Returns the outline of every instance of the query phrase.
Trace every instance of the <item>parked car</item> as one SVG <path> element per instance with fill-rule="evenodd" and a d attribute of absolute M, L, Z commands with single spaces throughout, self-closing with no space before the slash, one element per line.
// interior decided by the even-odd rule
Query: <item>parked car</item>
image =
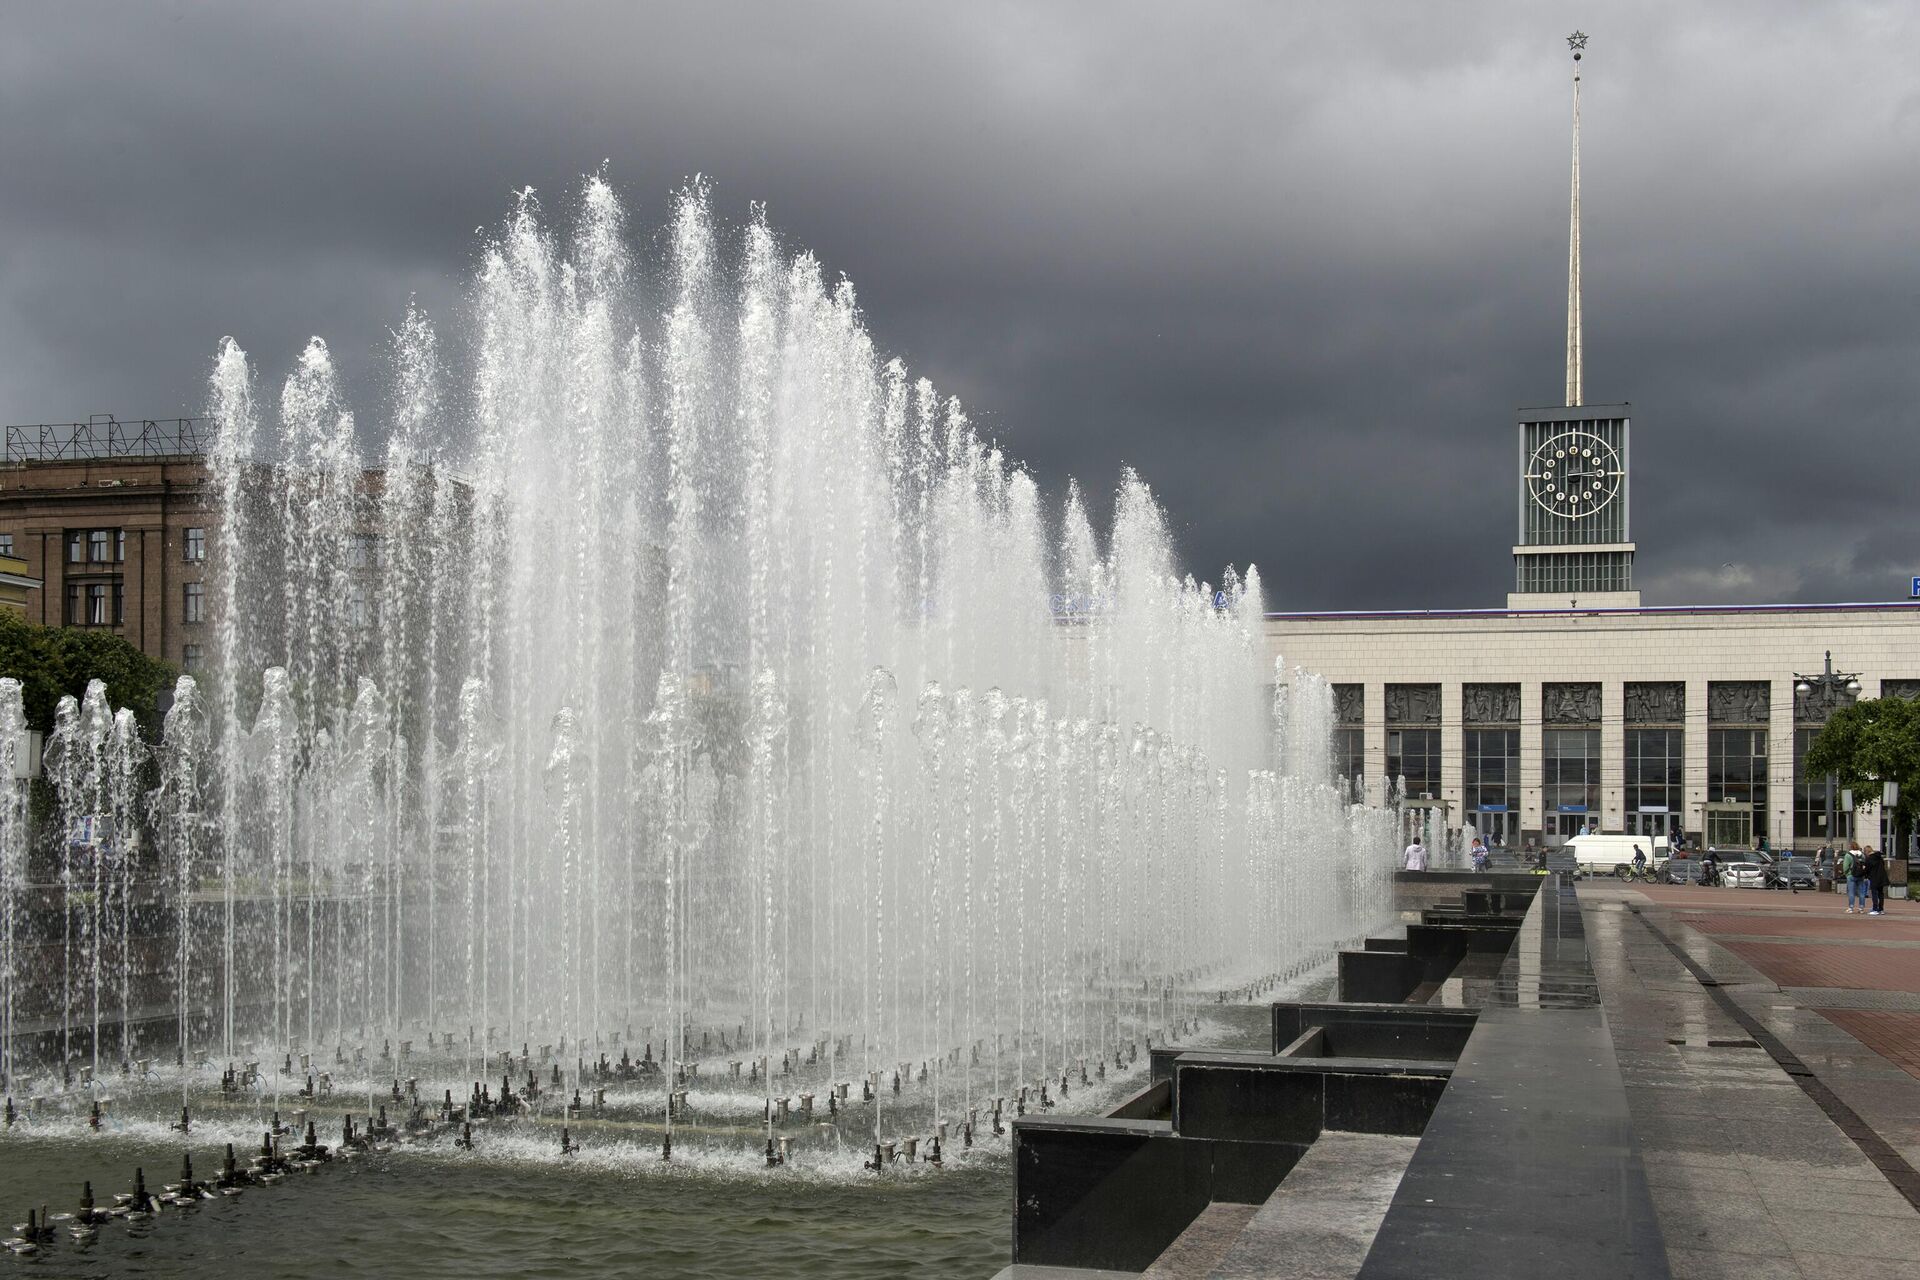
<path fill-rule="evenodd" d="M 1727 887 L 1744 888 L 1767 888 L 1774 873 L 1774 864 L 1770 854 L 1754 851 L 1742 853 L 1729 853 L 1722 865 L 1723 880 Z"/>
<path fill-rule="evenodd" d="M 1669 884 L 1699 884 L 1702 879 L 1702 870 L 1706 854 L 1711 852 L 1718 863 L 1721 886 L 1739 883 L 1732 877 L 1735 866 L 1744 866 L 1750 870 L 1758 865 L 1753 862 L 1757 855 L 1747 850 L 1690 850 L 1675 852 L 1662 867 L 1663 878 Z M 1757 871 L 1752 871 L 1755 876 L 1762 875 Z"/>
<path fill-rule="evenodd" d="M 1817 870 L 1812 856 L 1799 854 L 1789 854 L 1778 860 L 1774 882 L 1771 887 L 1813 890 L 1817 887 Z"/>

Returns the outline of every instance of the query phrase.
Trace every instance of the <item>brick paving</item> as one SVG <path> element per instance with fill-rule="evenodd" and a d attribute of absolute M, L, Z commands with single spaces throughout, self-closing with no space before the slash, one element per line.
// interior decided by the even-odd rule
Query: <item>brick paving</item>
<path fill-rule="evenodd" d="M 1817 918 L 1829 916 L 1842 921 L 1858 921 L 1860 917 L 1845 914 L 1845 892 L 1832 893 L 1772 891 L 1754 888 L 1705 888 L 1695 885 L 1636 884 L 1629 886 L 1632 891 L 1669 909 L 1682 910 L 1732 911 L 1742 913 L 1779 913 Z M 1872 921 L 1875 925 L 1920 922 L 1920 901 L 1889 899 L 1886 904 L 1887 914 Z"/>
<path fill-rule="evenodd" d="M 1904 1012 L 1865 1010 L 1819 1009 L 1821 1015 L 1915 1077 L 1920 1079 L 1920 1012 Z"/>
<path fill-rule="evenodd" d="M 1721 943 L 1782 987 L 1823 987 L 1920 993 L 1920 948 L 1909 950 L 1873 949 L 1813 943 L 1780 943 L 1722 939 Z"/>
<path fill-rule="evenodd" d="M 1783 987 L 1783 991 L 1797 1007 L 1816 1010 L 1835 1009 L 1866 1009 L 1920 1013 L 1920 994 L 1895 992 L 1847 990 L 1827 988 Z"/>
<path fill-rule="evenodd" d="M 1732 914 L 1728 913 L 1682 912 L 1682 916 L 1691 927 L 1716 935 L 1763 935 L 1821 940 L 1869 940 L 1903 942 L 1920 946 L 1920 913 L 1911 914 L 1908 918 L 1848 916 L 1844 913 L 1806 914 L 1772 910 Z"/>
<path fill-rule="evenodd" d="M 1905 1006 L 1920 995 L 1920 901 L 1889 899 L 1884 917 L 1847 915 L 1842 895 L 1635 884 L 1630 891 L 1673 912 L 1676 919 L 1714 940 L 1784 990 L 1814 989 L 1800 1007 L 1809 1008 L 1906 1073 L 1920 1079 L 1920 1014 Z M 1896 1007 L 1830 1007 L 1879 1003 Z M 1838 1000 L 1815 992 L 1832 992 Z M 1850 1001 L 1841 993 L 1857 993 Z"/>

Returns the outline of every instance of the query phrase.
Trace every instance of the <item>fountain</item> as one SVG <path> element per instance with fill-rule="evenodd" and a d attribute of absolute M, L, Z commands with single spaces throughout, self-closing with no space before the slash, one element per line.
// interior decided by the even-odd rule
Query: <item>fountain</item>
<path fill-rule="evenodd" d="M 999 1151 L 1015 1114 L 1099 1106 L 1145 1073 L 1140 1047 L 1192 1032 L 1222 1002 L 1254 999 L 1380 923 L 1397 851 L 1396 815 L 1355 804 L 1332 775 L 1330 688 L 1267 657 L 1258 573 L 1228 570 L 1219 588 L 1178 575 L 1165 519 L 1143 482 L 1123 476 L 1103 538 L 1078 487 L 1057 511 L 952 400 L 874 349 L 850 286 L 780 242 L 762 214 L 723 235 L 702 183 L 679 193 L 660 265 L 630 255 L 622 207 L 595 176 L 564 239 L 528 192 L 479 258 L 468 347 L 457 361 L 416 308 L 393 335 L 391 399 L 372 430 L 350 409 L 330 350 L 311 342 L 270 407 L 240 346 L 224 341 L 211 372 L 212 491 L 221 512 L 209 567 L 217 664 L 178 681 L 156 743 L 95 684 L 61 703 L 45 750 L 49 809 L 39 815 L 17 781 L 0 794 L 0 1067 L 9 1133 L 138 1127 L 227 1149 L 218 1178 L 195 1180 L 189 1156 L 164 1199 L 178 1205 L 390 1149 L 449 1160 L 615 1162 L 671 1177 L 688 1163 L 763 1177 L 946 1177 Z M 11 779 L 25 721 L 19 681 L 0 677 L 0 778 Z M 265 1130 L 258 1156 L 243 1169 L 232 1156 Z"/>

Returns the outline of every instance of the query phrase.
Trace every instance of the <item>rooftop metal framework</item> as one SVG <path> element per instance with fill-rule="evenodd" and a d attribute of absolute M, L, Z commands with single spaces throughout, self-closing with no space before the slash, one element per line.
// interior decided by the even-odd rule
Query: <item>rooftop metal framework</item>
<path fill-rule="evenodd" d="M 200 456 L 208 453 L 214 438 L 214 424 L 207 418 L 186 418 L 121 422 L 111 415 L 94 415 L 85 423 L 13 425 L 6 426 L 5 461 L 10 464 L 33 462 L 122 458 Z"/>

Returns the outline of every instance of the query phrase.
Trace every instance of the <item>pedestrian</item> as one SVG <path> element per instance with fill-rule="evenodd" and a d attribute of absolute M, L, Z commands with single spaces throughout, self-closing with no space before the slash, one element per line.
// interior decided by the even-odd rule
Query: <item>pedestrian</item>
<path fill-rule="evenodd" d="M 1423 872 L 1427 870 L 1428 854 L 1420 836 L 1416 834 L 1405 851 L 1404 862 L 1405 870 Z"/>
<path fill-rule="evenodd" d="M 1865 913 L 1867 906 L 1869 888 L 1864 873 L 1864 859 L 1857 841 L 1850 841 L 1847 851 L 1841 856 L 1839 870 L 1844 875 L 1847 887 L 1847 905 L 1846 910 L 1847 914 Z"/>
<path fill-rule="evenodd" d="M 1470 848 L 1470 856 L 1474 872 L 1485 872 L 1488 866 L 1489 856 L 1489 850 L 1484 840 L 1476 834 Z"/>
<path fill-rule="evenodd" d="M 1872 909 L 1868 914 L 1878 916 L 1884 915 L 1885 895 L 1887 880 L 1887 866 L 1884 854 L 1868 845 L 1865 850 L 1864 869 L 1867 882 L 1871 892 Z"/>

